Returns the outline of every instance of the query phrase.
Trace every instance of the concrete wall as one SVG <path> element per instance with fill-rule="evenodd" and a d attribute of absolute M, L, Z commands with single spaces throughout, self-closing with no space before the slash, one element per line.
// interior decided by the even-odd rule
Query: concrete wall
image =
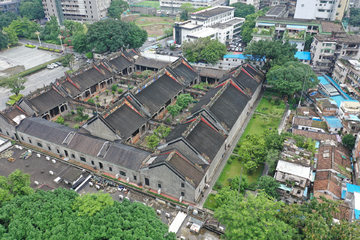
<path fill-rule="evenodd" d="M 30 106 L 23 101 L 21 101 L 21 103 L 19 105 L 21 109 L 22 109 L 31 116 L 36 113 Z"/>
<path fill-rule="evenodd" d="M 15 128 L 14 126 L 10 124 L 6 121 L 0 116 L 0 130 L 1 128 L 0 134 L 5 136 L 8 137 L 15 139 L 16 139 L 16 137 L 15 132 L 16 134 Z"/>

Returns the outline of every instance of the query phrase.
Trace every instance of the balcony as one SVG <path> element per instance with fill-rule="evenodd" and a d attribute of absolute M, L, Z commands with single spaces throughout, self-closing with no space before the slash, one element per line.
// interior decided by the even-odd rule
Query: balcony
<path fill-rule="evenodd" d="M 304 30 L 300 31 L 294 30 L 296 31 L 290 30 L 286 30 L 284 34 L 284 40 L 301 41 L 305 41 L 306 32 Z"/>
<path fill-rule="evenodd" d="M 275 27 L 273 27 L 267 28 L 264 27 L 260 28 L 254 28 L 253 31 L 253 35 L 262 36 L 267 36 L 271 37 L 273 36 L 275 31 Z"/>

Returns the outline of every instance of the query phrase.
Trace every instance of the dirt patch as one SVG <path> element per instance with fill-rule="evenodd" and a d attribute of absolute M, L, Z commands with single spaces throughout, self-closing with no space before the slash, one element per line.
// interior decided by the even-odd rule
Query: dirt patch
<path fill-rule="evenodd" d="M 148 32 L 148 36 L 160 36 L 164 35 L 164 30 L 168 28 L 171 28 L 173 23 L 174 23 L 174 19 L 169 17 L 143 17 L 139 15 L 130 15 L 132 16 L 124 17 L 123 16 L 122 21 L 127 22 L 135 22 L 136 26 L 137 25 Z"/>

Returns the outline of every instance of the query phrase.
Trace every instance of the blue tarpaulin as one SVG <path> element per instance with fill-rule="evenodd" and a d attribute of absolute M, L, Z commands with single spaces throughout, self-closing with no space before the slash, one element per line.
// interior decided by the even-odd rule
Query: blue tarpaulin
<path fill-rule="evenodd" d="M 311 60 L 311 57 L 310 52 L 296 52 L 295 57 L 299 59 L 300 60 Z"/>

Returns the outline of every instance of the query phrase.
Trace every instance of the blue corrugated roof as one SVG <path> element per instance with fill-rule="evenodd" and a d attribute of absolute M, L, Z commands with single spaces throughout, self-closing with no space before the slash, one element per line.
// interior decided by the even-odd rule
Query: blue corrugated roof
<path fill-rule="evenodd" d="M 343 91 L 342 91 L 340 86 L 330 77 L 326 75 L 331 82 L 337 87 L 339 91 L 341 91 L 342 94 L 347 98 L 349 99 L 347 100 L 353 100 L 350 96 Z"/>
<path fill-rule="evenodd" d="M 325 77 L 321 76 L 319 76 L 318 79 L 319 79 L 321 84 L 326 85 L 326 84 L 330 84 Z"/>
<path fill-rule="evenodd" d="M 308 187 L 306 187 L 303 193 L 303 196 L 306 197 L 307 197 Z"/>
<path fill-rule="evenodd" d="M 232 58 L 241 59 L 245 60 L 246 58 L 247 57 L 242 54 L 232 54 L 230 55 L 224 55 L 223 59 L 224 58 Z"/>
<path fill-rule="evenodd" d="M 334 116 L 330 116 L 326 117 L 324 116 L 325 119 L 330 127 L 331 128 L 341 128 L 344 126 L 341 123 L 341 122 L 338 118 Z"/>
<path fill-rule="evenodd" d="M 287 25 L 287 28 L 291 28 L 302 29 L 306 30 L 307 28 L 307 26 L 295 25 Z"/>
<path fill-rule="evenodd" d="M 351 114 L 349 114 L 349 118 L 353 121 L 360 121 L 359 117 L 355 115 Z"/>
<path fill-rule="evenodd" d="M 356 192 L 360 193 L 360 186 L 355 185 L 347 183 L 346 185 L 347 187 L 347 191 L 351 193 Z"/>
<path fill-rule="evenodd" d="M 360 218 L 360 210 L 356 209 L 354 209 L 355 215 L 355 217 L 358 221 Z"/>
<path fill-rule="evenodd" d="M 356 100 L 348 100 L 341 95 L 335 95 L 337 96 L 332 96 L 331 99 L 335 101 L 338 107 L 340 107 L 341 103 L 341 102 L 345 101 L 352 102 L 359 102 Z"/>
<path fill-rule="evenodd" d="M 295 57 L 299 59 L 300 60 L 311 60 L 311 56 L 310 52 L 302 52 L 298 51 L 300 52 L 296 52 Z"/>

